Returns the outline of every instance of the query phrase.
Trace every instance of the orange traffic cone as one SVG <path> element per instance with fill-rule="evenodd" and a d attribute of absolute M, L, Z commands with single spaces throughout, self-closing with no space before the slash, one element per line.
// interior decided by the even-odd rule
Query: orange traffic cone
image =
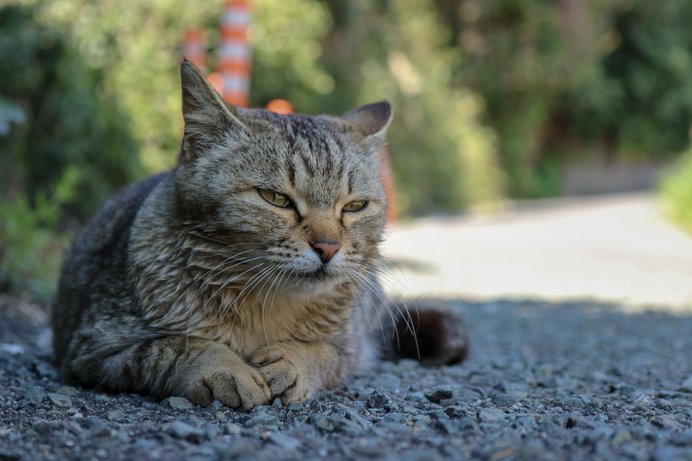
<path fill-rule="evenodd" d="M 185 33 L 182 48 L 182 56 L 186 58 L 196 66 L 203 71 L 207 64 L 206 48 L 205 48 L 202 37 L 202 32 L 198 29 L 188 29 Z"/>
<path fill-rule="evenodd" d="M 222 95 L 227 102 L 231 104 L 247 107 L 249 101 L 250 61 L 250 50 L 247 33 L 250 20 L 250 12 L 248 0 L 227 0 L 222 18 L 221 31 L 221 40 L 218 59 L 219 70 L 223 78 L 223 88 Z"/>

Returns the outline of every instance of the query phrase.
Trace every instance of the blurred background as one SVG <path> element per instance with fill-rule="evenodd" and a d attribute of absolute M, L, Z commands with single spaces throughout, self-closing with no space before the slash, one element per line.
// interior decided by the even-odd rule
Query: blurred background
<path fill-rule="evenodd" d="M 430 234 L 420 234 L 407 220 L 425 215 L 463 216 L 460 221 L 445 217 L 442 223 L 456 223 L 440 242 L 453 242 L 437 250 L 447 255 L 452 244 L 497 250 L 493 241 L 480 246 L 477 235 L 492 235 L 493 230 L 478 225 L 478 214 L 494 213 L 493 225 L 513 217 L 525 223 L 525 215 L 516 215 L 527 199 L 555 199 L 556 210 L 575 202 L 561 198 L 649 190 L 634 215 L 618 221 L 620 233 L 598 243 L 600 249 L 620 240 L 634 230 L 653 227 L 637 218 L 642 210 L 692 232 L 692 27 L 692 2 L 685 0 L 316 0 L 251 0 L 250 44 L 252 49 L 250 106 L 264 106 L 276 97 L 288 100 L 299 113 L 341 113 L 360 104 L 387 98 L 394 106 L 396 117 L 389 134 L 392 173 L 403 235 L 430 243 Z M 52 293 L 62 250 L 76 230 L 110 194 L 126 184 L 174 165 L 182 126 L 178 69 L 185 30 L 198 29 L 208 55 L 209 72 L 214 69 L 224 0 L 197 2 L 180 0 L 3 0 L 0 4 L 0 292 L 25 293 L 44 300 Z M 536 241 L 577 229 L 567 240 L 554 242 L 554 248 L 572 247 L 578 254 L 581 238 L 613 216 L 608 207 L 577 225 L 567 218 L 564 227 L 536 224 L 508 228 L 496 238 L 514 249 L 528 240 L 508 241 L 507 235 L 523 235 Z M 663 233 L 649 234 L 676 244 L 665 251 L 684 268 L 678 284 L 690 279 L 689 238 L 657 222 Z M 464 255 L 481 265 L 427 287 L 434 291 L 498 267 L 484 253 Z M 400 259 L 429 251 L 415 241 L 394 238 L 386 253 Z M 505 276 L 514 281 L 543 247 L 533 247 Z M 606 281 L 586 267 L 579 295 Z M 476 226 L 478 232 L 465 239 L 462 230 Z M 409 264 L 425 273 L 425 260 Z M 460 285 L 458 291 L 473 290 L 475 285 Z M 641 248 L 640 241 L 632 241 L 629 248 Z M 559 254 L 554 264 L 567 264 Z"/>

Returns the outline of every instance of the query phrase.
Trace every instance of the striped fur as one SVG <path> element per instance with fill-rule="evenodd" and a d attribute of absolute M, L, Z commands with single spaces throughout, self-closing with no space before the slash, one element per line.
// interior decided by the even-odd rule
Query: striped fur
<path fill-rule="evenodd" d="M 215 399 L 235 408 L 249 409 L 280 395 L 284 403 L 304 400 L 319 388 L 336 386 L 353 374 L 366 371 L 378 354 L 371 328 L 378 328 L 387 303 L 375 277 L 387 203 L 378 176 L 377 153 L 383 148 L 384 134 L 391 115 L 387 102 L 364 106 L 340 117 L 295 115 L 283 116 L 256 109 L 242 109 L 226 106 L 193 65 L 184 62 L 181 68 L 185 128 L 177 168 L 127 188 L 109 202 L 81 232 L 66 255 L 53 314 L 55 353 L 61 370 L 70 380 L 112 391 L 135 391 L 159 397 L 177 394 L 204 405 Z M 258 194 L 258 188 L 289 195 L 293 205 L 283 208 L 270 204 Z M 313 244 L 328 241 L 341 246 L 331 260 L 323 262 Z M 356 200 L 368 201 L 362 211 L 342 211 L 345 205 Z"/>

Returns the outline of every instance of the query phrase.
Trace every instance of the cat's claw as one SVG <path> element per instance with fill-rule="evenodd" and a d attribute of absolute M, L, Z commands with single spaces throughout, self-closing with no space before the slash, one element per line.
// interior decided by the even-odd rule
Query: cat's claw
<path fill-rule="evenodd" d="M 256 367 L 263 376 L 271 390 L 272 397 L 280 397 L 283 405 L 287 405 L 295 402 L 303 402 L 312 394 L 313 390 L 309 386 L 305 377 L 294 363 L 299 361 L 298 357 L 292 357 L 291 350 L 281 346 L 274 345 L 270 345 L 261 348 L 254 352 L 250 360 L 250 364 Z"/>

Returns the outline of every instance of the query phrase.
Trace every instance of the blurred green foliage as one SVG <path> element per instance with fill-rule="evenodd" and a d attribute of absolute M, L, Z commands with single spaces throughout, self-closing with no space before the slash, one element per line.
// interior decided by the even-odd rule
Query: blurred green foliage
<path fill-rule="evenodd" d="M 252 0 L 252 105 L 261 106 L 278 97 L 290 100 L 298 112 L 341 113 L 359 104 L 386 98 L 394 104 L 395 120 L 390 129 L 390 150 L 399 207 L 406 215 L 453 211 L 498 202 L 503 198 L 559 195 L 564 167 L 594 156 L 615 162 L 670 160 L 688 144 L 692 113 L 692 30 L 684 21 L 692 16 L 692 2 L 685 0 L 441 0 L 294 0 L 287 2 Z M 17 260 L 30 258 L 31 248 L 86 219 L 108 195 L 124 184 L 174 165 L 182 127 L 178 70 L 181 38 L 187 28 L 202 28 L 209 50 L 210 72 L 213 68 L 223 1 L 187 2 L 180 0 L 8 0 L 0 6 L 0 191 L 2 202 L 0 270 L 6 281 L 18 272 Z M 56 192 L 67 183 L 71 194 Z"/>
<path fill-rule="evenodd" d="M 130 180 L 138 171 L 139 162 L 135 140 L 131 134 L 127 114 L 119 108 L 116 95 L 102 88 L 104 70 L 87 65 L 83 56 L 75 50 L 70 34 L 65 29 L 40 20 L 32 7 L 0 7 L 0 132 L 0 194 L 7 199 L 26 199 L 28 205 L 33 204 L 38 196 L 50 196 L 67 168 L 78 166 L 79 176 L 75 183 L 76 192 L 74 198 L 63 204 L 73 216 L 83 219 L 115 188 Z"/>
<path fill-rule="evenodd" d="M 686 19 L 692 17 L 692 2 L 685 0 L 562 0 L 551 2 L 540 0 L 467 0 L 457 1 L 436 0 L 437 4 L 446 5 L 445 21 L 455 30 L 454 42 L 464 53 L 465 59 L 458 68 L 457 79 L 481 94 L 486 102 L 486 121 L 497 132 L 499 157 L 509 179 L 508 194 L 514 197 L 532 197 L 560 194 L 562 170 L 565 166 L 593 156 L 601 156 L 601 160 L 623 162 L 642 160 L 661 161 L 678 154 L 687 143 L 692 117 L 692 31 Z"/>
<path fill-rule="evenodd" d="M 664 211 L 669 218 L 687 232 L 692 233 L 692 147 L 674 164 L 670 167 L 670 171 L 663 180 L 660 186 Z"/>
<path fill-rule="evenodd" d="M 70 166 L 64 170 L 63 175 L 56 184 L 50 197 L 37 193 L 30 204 L 27 196 L 19 196 L 12 200 L 0 201 L 0 291 L 14 291 L 28 293 L 37 299 L 48 299 L 54 288 L 55 277 L 59 269 L 62 252 L 69 239 L 68 233 L 59 230 L 58 224 L 63 213 L 63 207 L 73 199 L 81 175 L 75 166 Z"/>
<path fill-rule="evenodd" d="M 420 214 L 458 210 L 472 205 L 485 204 L 499 200 L 502 195 L 502 175 L 498 167 L 494 149 L 494 137 L 492 131 L 480 123 L 479 116 L 482 110 L 482 101 L 467 88 L 455 86 L 452 80 L 455 66 L 459 65 L 460 56 L 448 44 L 450 31 L 441 24 L 436 11 L 428 0 L 410 0 L 406 2 L 378 2 L 359 0 L 327 2 L 335 22 L 324 44 L 324 63 L 335 82 L 333 111 L 342 111 L 353 105 L 386 98 L 394 105 L 395 119 L 389 131 L 390 149 L 399 206 L 405 213 Z"/>

